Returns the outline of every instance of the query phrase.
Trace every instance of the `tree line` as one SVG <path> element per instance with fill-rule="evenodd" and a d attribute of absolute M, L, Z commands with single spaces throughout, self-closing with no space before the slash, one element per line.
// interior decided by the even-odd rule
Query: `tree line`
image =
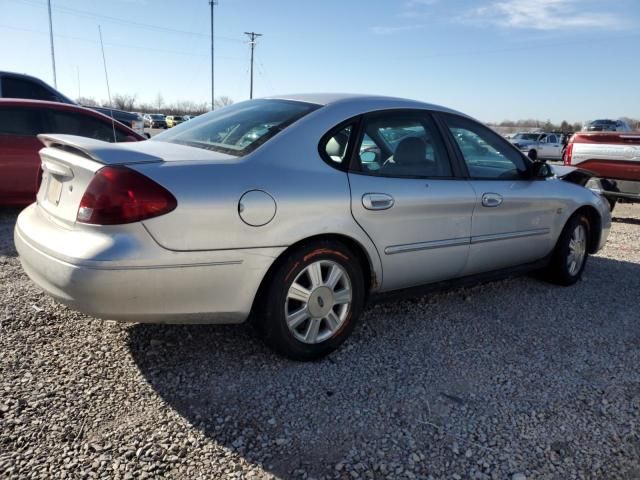
<path fill-rule="evenodd" d="M 535 119 L 524 119 L 515 121 L 509 120 L 505 120 L 499 123 L 489 123 L 488 125 L 492 127 L 500 127 L 501 130 L 508 130 L 514 132 L 519 130 L 534 129 L 540 129 L 544 131 L 552 131 L 568 133 L 580 131 L 582 128 L 582 123 L 578 122 L 570 123 L 564 120 L 559 124 L 551 122 L 550 120 L 543 121 Z M 625 117 L 618 118 L 624 121 L 630 126 L 632 130 L 640 130 L 640 119 Z"/>
<path fill-rule="evenodd" d="M 163 96 L 159 93 L 152 103 L 138 101 L 137 95 L 123 94 L 117 94 L 112 97 L 111 102 L 104 100 L 99 101 L 91 97 L 80 97 L 75 100 L 80 104 L 87 106 L 95 106 L 104 107 L 133 112 L 152 113 L 161 113 L 167 115 L 198 115 L 207 112 L 211 110 L 209 102 L 196 102 L 183 100 L 175 101 L 171 103 L 165 103 Z M 214 99 L 215 108 L 219 108 L 234 103 L 230 97 L 226 96 L 221 96 Z"/>

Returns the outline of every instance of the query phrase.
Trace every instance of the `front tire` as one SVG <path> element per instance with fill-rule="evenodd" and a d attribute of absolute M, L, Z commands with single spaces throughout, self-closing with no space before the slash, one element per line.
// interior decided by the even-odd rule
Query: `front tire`
<path fill-rule="evenodd" d="M 550 281 L 559 285 L 568 286 L 575 284 L 581 277 L 587 262 L 588 257 L 590 224 L 588 218 L 583 214 L 575 214 L 566 224 L 558 241 L 552 257 L 551 263 L 548 271 Z"/>
<path fill-rule="evenodd" d="M 342 344 L 351 333 L 363 309 L 365 295 L 363 273 L 357 257 L 350 249 L 338 242 L 330 241 L 317 241 L 292 250 L 275 270 L 264 292 L 262 303 L 263 314 L 257 320 L 257 325 L 263 336 L 265 343 L 279 353 L 294 360 L 312 360 L 325 356 Z"/>

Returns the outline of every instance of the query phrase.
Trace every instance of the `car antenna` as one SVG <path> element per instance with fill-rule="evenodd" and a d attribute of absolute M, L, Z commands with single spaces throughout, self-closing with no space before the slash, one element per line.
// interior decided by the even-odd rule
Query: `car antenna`
<path fill-rule="evenodd" d="M 100 25 L 98 25 L 99 35 L 103 61 L 106 82 L 108 95 L 110 115 L 112 124 L 114 144 L 117 142 L 115 125 L 115 121 L 113 116 L 113 112 L 108 75 L 105 55 L 102 34 Z"/>

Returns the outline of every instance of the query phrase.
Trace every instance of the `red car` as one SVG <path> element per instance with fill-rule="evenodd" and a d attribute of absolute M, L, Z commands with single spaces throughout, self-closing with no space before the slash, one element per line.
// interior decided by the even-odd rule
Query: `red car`
<path fill-rule="evenodd" d="M 17 205 L 26 205 L 34 202 L 38 187 L 40 160 L 38 153 L 43 146 L 36 136 L 41 133 L 62 133 L 89 137 L 110 142 L 114 142 L 114 135 L 117 142 L 138 141 L 146 139 L 118 122 L 112 122 L 111 118 L 95 111 L 74 105 L 45 101 L 18 99 L 0 99 L 0 206 Z"/>

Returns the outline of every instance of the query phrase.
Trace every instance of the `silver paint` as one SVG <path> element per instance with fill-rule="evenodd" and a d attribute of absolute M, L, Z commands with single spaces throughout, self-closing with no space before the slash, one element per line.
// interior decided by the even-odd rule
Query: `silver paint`
<path fill-rule="evenodd" d="M 334 126 L 359 114 L 390 109 L 421 109 L 458 113 L 438 106 L 394 98 L 342 95 L 283 96 L 323 105 L 243 158 L 186 146 L 153 141 L 124 144 L 109 144 L 79 137 L 52 135 L 41 136 L 47 147 L 41 151 L 46 171 L 37 202 L 20 213 L 15 232 L 16 246 L 27 274 L 48 293 L 77 309 L 99 317 L 133 321 L 200 322 L 241 322 L 247 318 L 257 291 L 269 268 L 290 246 L 310 238 L 326 235 L 341 236 L 361 247 L 372 274 L 372 292 L 385 291 L 473 274 L 540 259 L 550 254 L 568 218 L 579 208 L 590 205 L 601 216 L 602 234 L 596 249 L 603 247 L 611 224 L 609 211 L 601 197 L 584 188 L 555 178 L 523 180 L 417 179 L 386 178 L 341 171 L 325 163 L 318 152 L 319 139 Z M 76 222 L 78 204 L 89 182 L 99 167 L 125 164 L 161 184 L 175 196 L 179 206 L 169 214 L 129 225 L 99 226 Z M 254 191 L 267 192 L 278 208 L 270 222 L 258 227 L 245 223 L 239 213 L 242 195 Z M 64 185 L 58 206 L 46 199 L 49 182 L 61 181 Z M 244 206 L 244 213 L 256 207 L 262 220 L 267 217 L 260 202 Z M 488 194 L 503 199 L 495 206 L 482 205 Z M 60 144 L 68 145 L 66 151 L 55 146 Z"/>

